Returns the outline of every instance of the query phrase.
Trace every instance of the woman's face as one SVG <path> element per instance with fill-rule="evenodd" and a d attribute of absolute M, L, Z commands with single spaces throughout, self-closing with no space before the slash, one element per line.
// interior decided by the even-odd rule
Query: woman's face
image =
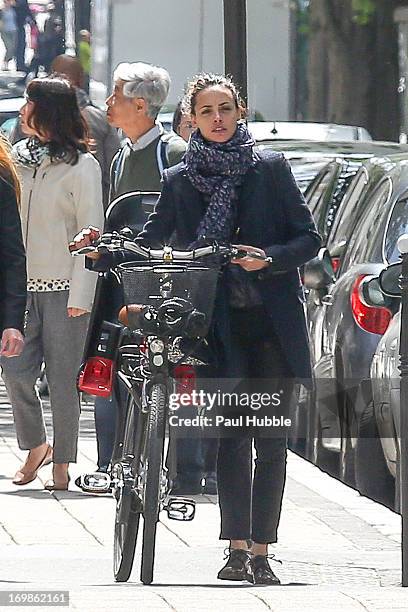
<path fill-rule="evenodd" d="M 233 94 L 228 87 L 218 85 L 207 88 L 197 94 L 194 112 L 192 115 L 192 126 L 199 129 L 203 138 L 209 141 L 221 143 L 228 141 L 234 134 L 237 127 L 237 123 L 240 118 L 240 110 L 237 108 Z"/>
<path fill-rule="evenodd" d="M 20 117 L 21 129 L 24 135 L 29 136 L 39 136 L 34 128 L 29 125 L 30 119 L 33 113 L 35 103 L 31 101 L 27 100 L 27 101 L 20 110 Z"/>
<path fill-rule="evenodd" d="M 20 123 L 23 134 L 29 137 L 34 136 L 38 138 L 42 142 L 47 142 L 49 139 L 49 134 L 37 131 L 34 127 L 30 125 L 30 120 L 33 115 L 35 108 L 35 104 L 32 100 L 27 100 L 26 104 L 20 109 Z"/>

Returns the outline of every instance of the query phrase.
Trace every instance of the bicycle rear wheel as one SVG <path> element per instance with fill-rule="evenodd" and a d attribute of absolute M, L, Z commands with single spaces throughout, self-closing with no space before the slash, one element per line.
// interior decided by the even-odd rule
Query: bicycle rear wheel
<path fill-rule="evenodd" d="M 128 580 L 132 569 L 142 506 L 134 490 L 135 475 L 133 467 L 139 464 L 141 445 L 141 437 L 144 430 L 143 423 L 143 416 L 131 395 L 129 395 L 126 412 L 126 420 L 123 443 L 123 458 L 114 464 L 112 472 L 115 478 L 119 481 L 115 492 L 116 502 L 115 528 L 114 535 L 114 574 L 116 582 L 124 582 Z"/>
<path fill-rule="evenodd" d="M 145 472 L 145 484 L 143 514 L 144 518 L 141 575 L 142 584 L 151 584 L 153 577 L 156 533 L 160 502 L 160 493 L 162 470 L 162 464 L 165 434 L 167 394 L 165 385 L 154 384 L 151 391 L 144 460 Z"/>

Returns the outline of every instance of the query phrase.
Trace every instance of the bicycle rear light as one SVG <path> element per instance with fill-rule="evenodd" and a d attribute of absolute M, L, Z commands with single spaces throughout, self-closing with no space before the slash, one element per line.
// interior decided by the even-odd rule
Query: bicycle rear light
<path fill-rule="evenodd" d="M 79 390 L 88 394 L 97 396 L 106 397 L 110 396 L 113 390 L 114 374 L 114 362 L 111 360 L 96 356 L 88 359 L 82 372 L 79 377 L 79 382 L 78 386 Z"/>
<path fill-rule="evenodd" d="M 90 395 L 94 395 L 103 397 L 107 397 L 111 395 L 113 388 L 115 371 L 116 355 L 121 333 L 121 326 L 105 321 L 103 321 L 91 355 L 87 359 L 84 367 L 79 377 L 78 387 L 80 391 L 85 392 Z"/>
<path fill-rule="evenodd" d="M 194 367 L 186 364 L 182 364 L 175 367 L 173 374 L 176 384 L 176 393 L 181 395 L 182 393 L 185 397 L 190 395 L 190 405 L 194 404 L 192 394 L 196 387 L 196 373 Z M 183 405 L 187 405 L 185 402 Z"/>

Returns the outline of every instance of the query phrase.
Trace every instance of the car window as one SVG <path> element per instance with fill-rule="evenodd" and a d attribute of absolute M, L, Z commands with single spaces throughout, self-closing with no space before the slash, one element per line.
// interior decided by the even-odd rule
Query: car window
<path fill-rule="evenodd" d="M 368 175 L 367 171 L 363 166 L 357 173 L 346 192 L 337 211 L 337 213 L 331 229 L 329 244 L 337 244 L 349 238 L 350 228 L 354 227 L 359 215 L 359 204 L 365 192 L 368 182 Z"/>
<path fill-rule="evenodd" d="M 336 125 L 332 126 L 328 129 L 327 136 L 327 140 L 332 141 L 349 141 L 358 139 L 358 133 L 356 128 L 352 126 L 344 126 Z"/>
<path fill-rule="evenodd" d="M 394 263 L 399 260 L 400 256 L 397 243 L 400 236 L 408 232 L 408 194 L 404 194 L 404 196 L 397 201 L 393 207 L 387 227 L 384 243 L 384 258 L 389 263 Z"/>
<path fill-rule="evenodd" d="M 353 179 L 361 164 L 353 162 L 344 165 L 337 179 L 334 189 L 327 207 L 323 221 L 322 234 L 326 242 L 331 232 L 334 225 L 338 210 L 339 210 L 345 195 Z"/>
<path fill-rule="evenodd" d="M 342 262 L 341 272 L 345 271 L 354 264 L 367 261 L 369 251 L 372 254 L 378 243 L 378 237 L 383 235 L 383 221 L 387 214 L 387 202 L 389 201 L 392 190 L 392 185 L 390 179 L 386 177 L 370 196 L 366 198 L 367 202 L 364 202 L 363 213 L 359 221 L 351 232 L 348 240 L 347 249 Z M 376 258 L 380 260 L 381 256 Z"/>
<path fill-rule="evenodd" d="M 322 204 L 324 199 L 324 195 L 329 187 L 332 183 L 337 168 L 337 164 L 330 164 L 326 170 L 321 172 L 321 174 L 317 177 L 307 191 L 306 196 L 306 201 L 317 223 Z"/>

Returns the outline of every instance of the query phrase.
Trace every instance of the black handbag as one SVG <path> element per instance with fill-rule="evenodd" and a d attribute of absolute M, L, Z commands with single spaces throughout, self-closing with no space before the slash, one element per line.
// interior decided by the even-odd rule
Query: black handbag
<path fill-rule="evenodd" d="M 229 306 L 234 309 L 243 310 L 247 310 L 261 306 L 263 305 L 262 297 L 254 277 L 258 273 L 254 272 L 248 272 L 237 264 L 229 264 L 226 269 L 226 280 Z"/>

